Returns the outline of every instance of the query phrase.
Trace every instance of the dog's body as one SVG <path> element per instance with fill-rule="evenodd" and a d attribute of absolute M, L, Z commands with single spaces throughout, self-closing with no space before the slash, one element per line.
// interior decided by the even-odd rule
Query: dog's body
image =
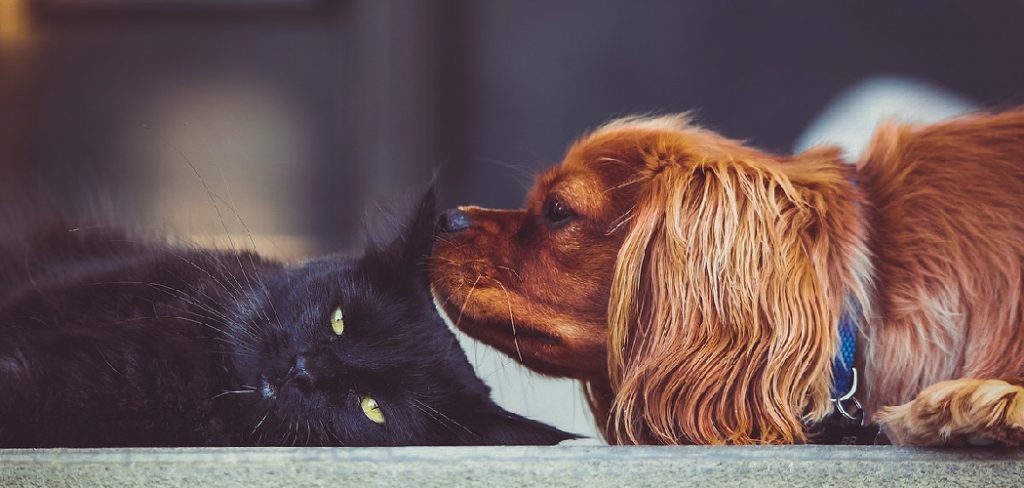
<path fill-rule="evenodd" d="M 977 115 L 930 126 L 883 126 L 856 168 L 842 162 L 835 148 L 817 148 L 790 158 L 767 154 L 688 124 L 684 117 L 630 118 L 609 123 L 572 145 L 563 163 L 540 177 L 523 210 L 499 211 L 468 207 L 445 214 L 433 261 L 433 289 L 439 306 L 457 326 L 540 372 L 582 379 L 604 434 L 612 443 L 805 443 L 813 426 L 832 411 L 829 391 L 839 315 L 853 310 L 860 332 L 857 365 L 861 373 L 857 396 L 896 442 L 915 444 L 959 443 L 976 437 L 1016 445 L 1024 438 L 1024 110 L 993 115 Z"/>

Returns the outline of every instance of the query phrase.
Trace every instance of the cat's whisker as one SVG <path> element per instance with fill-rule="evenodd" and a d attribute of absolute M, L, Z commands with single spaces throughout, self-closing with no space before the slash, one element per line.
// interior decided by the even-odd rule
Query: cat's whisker
<path fill-rule="evenodd" d="M 252 246 L 254 252 L 259 252 L 251 230 L 236 208 L 235 204 L 222 169 L 217 165 L 223 183 L 228 196 L 228 202 L 221 199 L 225 204 L 233 213 L 245 231 Z M 255 278 L 261 287 L 275 317 L 279 328 L 284 328 L 268 288 L 257 270 L 252 253 L 248 253 L 248 258 Z"/>
<path fill-rule="evenodd" d="M 218 260 L 215 263 L 219 271 L 230 286 L 236 299 L 240 299 L 246 296 L 246 293 L 241 284 L 230 271 L 225 267 L 224 263 Z"/>
<path fill-rule="evenodd" d="M 444 423 L 439 418 L 435 417 L 432 413 L 421 407 L 415 403 L 411 403 L 411 406 L 417 410 L 423 413 L 429 417 L 436 422 L 443 425 Z"/>
<path fill-rule="evenodd" d="M 38 293 L 42 293 L 34 277 L 30 261 L 30 257 L 27 252 L 23 257 L 24 266 L 28 279 L 34 290 Z"/>
<path fill-rule="evenodd" d="M 231 321 L 227 315 L 216 310 L 199 302 L 192 296 L 181 290 L 173 289 L 182 295 L 181 298 L 190 303 L 210 313 L 215 315 L 223 321 L 223 325 L 227 326 Z M 263 331 L 256 322 L 246 316 L 248 325 L 242 331 L 254 341 L 251 345 L 258 345 L 260 338 L 257 333 Z M 188 286 L 193 292 L 212 302 L 216 302 L 217 300 L 191 285 Z M 241 301 L 243 297 L 234 296 L 236 301 Z M 210 275 L 211 279 L 214 276 Z"/>
<path fill-rule="evenodd" d="M 267 418 L 270 412 L 270 410 L 268 410 L 257 423 L 249 434 L 248 437 L 250 437 L 255 434 L 255 433 L 263 424 Z"/>
<path fill-rule="evenodd" d="M 289 435 L 289 432 L 287 428 L 283 428 L 281 432 L 281 436 L 280 437 L 277 441 L 277 445 L 281 446 L 285 446 L 284 445 L 287 440 Z"/>
<path fill-rule="evenodd" d="M 321 417 L 318 420 L 326 436 L 326 442 L 331 442 L 332 437 L 338 446 L 345 446 L 345 444 L 333 431 Z"/>
<path fill-rule="evenodd" d="M 448 430 L 452 430 L 452 426 L 448 425 L 448 423 L 439 418 L 429 411 L 415 404 L 411 404 L 411 406 L 425 415 L 435 422 L 443 427 Z"/>
<path fill-rule="evenodd" d="M 233 313 L 234 316 L 238 317 L 238 324 L 243 327 L 245 332 L 258 342 L 260 341 L 260 335 L 267 332 L 266 328 L 262 326 L 253 319 L 251 315 L 242 310 L 236 309 Z M 243 303 L 241 299 L 236 304 L 237 307 L 242 307 Z M 253 304 L 244 303 L 247 305 L 246 310 Z"/>
<path fill-rule="evenodd" d="M 170 273 L 172 277 L 179 280 L 189 288 L 193 294 L 199 295 L 198 297 L 187 293 L 183 290 L 176 289 L 168 286 L 187 298 L 189 302 L 210 313 L 223 320 L 226 324 L 229 320 L 225 314 L 204 303 L 199 301 L 198 298 L 202 298 L 212 303 L 216 303 L 218 301 L 213 297 L 199 289 L 194 285 L 190 284 L 185 280 L 173 273 Z"/>
<path fill-rule="evenodd" d="M 214 337 L 213 339 L 219 342 L 238 348 L 244 351 L 255 355 L 259 353 L 247 343 L 238 343 L 219 337 Z M 185 317 L 166 317 L 183 320 L 197 324 L 212 328 L 207 324 Z"/>
<path fill-rule="evenodd" d="M 208 400 L 212 400 L 211 401 L 220 397 L 231 394 L 242 394 L 255 393 L 255 390 L 228 390 L 213 396 Z"/>
<path fill-rule="evenodd" d="M 171 252 L 169 253 L 186 262 L 212 279 L 225 292 L 237 301 L 240 301 L 245 297 L 234 292 L 207 270 L 190 260 Z M 246 327 L 246 332 L 251 336 L 254 341 L 259 341 L 258 333 L 262 332 L 262 328 L 251 318 L 246 316 L 245 320 L 251 325 Z M 193 286 L 190 286 L 192 291 L 213 302 L 217 301 L 212 297 Z M 226 326 L 230 319 L 222 313 L 207 309 L 207 310 L 215 314 L 224 320 Z M 245 293 L 238 289 L 238 293 Z"/>
<path fill-rule="evenodd" d="M 191 168 L 199 180 L 205 190 L 218 217 L 218 219 L 224 231 L 230 247 L 233 251 L 237 250 L 228 227 L 213 192 L 197 168 L 187 156 L 181 150 L 177 150 L 179 154 Z M 236 261 L 240 271 L 248 286 L 251 293 L 255 294 L 252 283 L 242 264 L 241 259 L 238 252 L 233 252 Z M 269 322 L 269 316 L 263 313 L 265 319 Z M 258 307 L 257 312 L 263 312 Z"/>
<path fill-rule="evenodd" d="M 240 342 L 234 342 L 223 337 L 217 336 L 219 337 L 213 337 L 214 340 L 237 347 L 243 348 L 247 351 L 254 354 L 258 351 L 254 350 L 258 343 L 248 341 L 246 337 L 236 337 Z M 182 320 L 209 328 L 218 332 L 224 334 L 223 330 L 205 322 L 187 317 L 181 316 L 162 316 L 159 318 L 174 319 Z"/>
<path fill-rule="evenodd" d="M 125 284 L 146 285 L 158 290 L 174 298 L 180 299 L 205 311 L 218 315 L 227 321 L 227 317 L 217 312 L 211 308 L 195 300 L 185 292 L 170 286 L 159 283 L 135 281 L 118 281 L 116 282 L 91 283 L 91 285 Z M 195 320 L 184 317 L 153 317 L 156 318 L 180 318 L 206 326 L 223 334 L 224 330 L 213 326 L 205 322 Z M 259 337 L 252 332 L 246 331 L 254 341 L 258 341 Z"/>
<path fill-rule="evenodd" d="M 187 263 L 197 270 L 203 273 L 213 280 L 215 284 L 221 288 L 225 292 L 232 296 L 234 296 L 233 292 L 227 285 L 222 282 L 215 276 L 206 269 L 185 257 L 176 253 L 169 249 L 164 249 L 165 252 Z"/>
<path fill-rule="evenodd" d="M 244 266 L 237 253 L 233 253 L 236 261 L 249 289 L 249 293 L 245 295 L 248 297 L 257 295 L 257 291 L 253 288 L 253 284 L 245 270 Z M 263 319 L 270 323 L 270 318 L 261 307 L 257 306 L 253 308 L 257 315 L 262 315 Z M 241 287 L 241 283 L 239 281 L 239 287 Z M 233 243 L 229 244 L 234 247 Z"/>
<path fill-rule="evenodd" d="M 179 315 L 155 315 L 151 317 L 147 316 L 130 318 L 121 320 L 117 323 L 125 323 L 133 321 L 172 319 L 181 320 L 203 326 L 217 332 L 221 335 L 225 333 L 224 329 L 218 327 L 205 321 Z M 249 343 L 239 344 L 229 341 L 218 335 L 212 339 L 234 346 L 245 345 L 249 352 L 256 353 L 256 351 L 250 347 L 256 345 Z M 91 283 L 88 285 L 125 284 L 159 285 L 158 284 L 142 282 L 107 282 L 105 283 Z M 157 286 L 153 287 L 173 297 L 189 301 L 187 298 L 178 296 L 161 289 Z M 202 316 L 186 310 L 178 310 L 182 312 L 189 313 L 202 317 Z"/>
<path fill-rule="evenodd" d="M 107 282 L 99 282 L 87 283 L 87 285 L 92 286 L 119 285 L 145 285 L 158 290 L 174 298 L 178 298 L 186 301 L 209 312 L 213 312 L 202 304 L 190 299 L 192 298 L 184 292 L 170 286 L 159 283 L 136 281 L 111 281 Z"/>
<path fill-rule="evenodd" d="M 225 324 L 201 320 L 209 317 L 186 310 L 175 310 L 175 312 L 192 315 L 194 317 L 189 317 L 178 315 L 159 315 L 136 317 L 116 321 L 115 323 L 119 324 L 142 321 L 158 321 L 166 319 L 184 320 L 193 323 L 199 323 L 210 329 L 215 330 L 223 334 L 225 330 L 217 326 L 222 326 Z"/>
<path fill-rule="evenodd" d="M 245 271 L 244 266 L 236 252 L 235 257 L 240 269 L 249 289 L 250 295 L 248 296 L 255 296 L 259 294 L 254 287 L 253 283 L 249 276 Z M 271 319 L 262 307 L 254 307 L 257 314 L 262 316 L 267 322 L 271 322 Z M 251 253 L 247 253 L 253 270 L 253 279 L 258 280 L 258 273 L 255 268 L 255 264 Z M 268 291 L 262 281 L 258 281 L 264 290 L 264 294 L 267 298 L 268 302 L 273 309 L 274 307 Z M 278 321 L 278 326 L 281 326 L 279 319 Z"/>
<path fill-rule="evenodd" d="M 109 368 L 119 375 L 124 376 L 124 374 L 115 368 L 110 362 L 110 361 L 103 357 L 104 362 L 106 363 Z"/>
<path fill-rule="evenodd" d="M 252 298 L 255 293 L 247 293 L 239 289 L 238 294 L 234 296 L 236 305 L 234 309 L 228 313 L 237 318 L 238 325 L 242 325 L 259 341 L 258 335 L 268 333 L 267 327 L 258 322 L 249 311 L 260 312 L 259 301 Z M 231 273 L 221 265 L 219 271 L 230 277 Z M 242 285 L 238 284 L 239 288 Z"/>
<path fill-rule="evenodd" d="M 452 424 L 459 427 L 464 430 L 468 433 L 475 436 L 477 435 L 474 432 L 464 425 L 456 421 L 450 417 L 432 407 L 416 398 L 411 398 L 412 402 L 421 406 L 429 410 L 445 419 Z"/>
<path fill-rule="evenodd" d="M 221 261 L 214 261 L 218 274 L 226 280 L 224 281 L 219 280 L 208 270 L 182 257 L 178 257 L 192 266 L 202 271 L 215 281 L 221 290 L 237 302 L 241 302 L 250 300 L 251 295 L 242 289 L 242 283 L 225 267 Z M 241 323 L 245 325 L 250 335 L 255 341 L 259 342 L 258 333 L 265 330 L 248 314 L 233 314 L 239 318 Z M 231 322 L 229 318 L 221 314 L 225 322 Z M 197 290 L 196 292 L 205 296 L 207 295 Z"/>

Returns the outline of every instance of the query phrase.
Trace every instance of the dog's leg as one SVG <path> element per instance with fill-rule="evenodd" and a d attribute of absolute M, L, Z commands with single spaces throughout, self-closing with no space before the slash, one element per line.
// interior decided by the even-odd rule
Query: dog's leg
<path fill-rule="evenodd" d="M 874 418 L 883 428 L 892 441 L 899 444 L 922 445 L 981 445 L 997 443 L 1009 446 L 1020 446 L 1024 439 L 1024 378 L 1008 381 L 989 379 L 962 379 L 940 382 L 925 389 L 912 401 L 902 405 L 883 408 Z"/>

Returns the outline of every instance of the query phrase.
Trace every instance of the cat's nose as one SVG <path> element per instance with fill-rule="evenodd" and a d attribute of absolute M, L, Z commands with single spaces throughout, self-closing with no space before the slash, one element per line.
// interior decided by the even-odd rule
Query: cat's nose
<path fill-rule="evenodd" d="M 438 220 L 437 227 L 442 231 L 448 233 L 452 233 L 467 229 L 469 228 L 471 223 L 468 215 L 458 208 L 454 208 L 442 212 Z"/>
<path fill-rule="evenodd" d="M 303 389 L 308 390 L 312 388 L 316 379 L 312 373 L 311 360 L 306 355 L 300 354 L 295 357 L 289 377 L 290 382 Z"/>

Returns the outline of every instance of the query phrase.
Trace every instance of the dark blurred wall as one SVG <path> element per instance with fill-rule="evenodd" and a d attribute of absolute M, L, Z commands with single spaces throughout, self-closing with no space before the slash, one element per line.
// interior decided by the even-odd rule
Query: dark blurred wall
<path fill-rule="evenodd" d="M 1024 2 L 1005 0 L 970 2 L 949 0 L 828 2 L 814 1 L 606 1 L 584 0 L 481 2 L 466 0 L 448 8 L 457 16 L 448 39 L 447 118 L 443 119 L 447 202 L 469 202 L 490 206 L 519 205 L 524 192 L 504 162 L 536 170 L 557 161 L 572 138 L 610 118 L 635 113 L 696 110 L 698 123 L 771 150 L 789 152 L 798 134 L 830 98 L 853 83 L 873 75 L 898 75 L 916 78 L 962 94 L 987 106 L 1003 107 L 1024 102 Z"/>
<path fill-rule="evenodd" d="M 319 172 L 334 173 L 337 134 L 341 125 L 340 66 L 343 62 L 340 10 L 324 2 L 304 1 L 204 4 L 200 2 L 30 1 L 31 41 L 18 49 L 21 66 L 0 73 L 0 78 L 21 80 L 9 85 L 17 104 L 20 137 L 0 149 L 3 179 L 19 184 L 18 193 L 42 194 L 67 206 L 109 196 L 155 226 L 203 236 L 225 232 L 214 207 L 217 198 L 232 232 L 242 232 L 237 212 L 256 233 L 289 236 L 309 234 L 311 227 L 306 218 L 316 210 L 315 192 Z M 348 215 L 340 209 L 360 204 L 360 198 L 339 202 L 334 215 Z M 336 224 L 355 226 L 355 219 Z"/>
<path fill-rule="evenodd" d="M 572 139 L 612 117 L 635 113 L 695 110 L 700 124 L 775 151 L 788 151 L 799 133 L 832 96 L 859 80 L 876 75 L 903 75 L 932 83 L 993 107 L 1024 102 L 1024 3 L 1016 0 L 958 1 L 626 1 L 582 0 L 483 1 L 469 0 L 265 0 L 255 1 L 2 0 L 31 6 L 23 41 L 0 40 L 0 79 L 3 133 L 0 141 L 0 189 L 42 186 L 71 200 L 105 190 L 123 195 L 158 217 L 173 213 L 179 224 L 200 234 L 221 232 L 208 195 L 189 165 L 196 165 L 219 198 L 228 195 L 256 233 L 310 240 L 304 251 L 349 247 L 358 242 L 361 219 L 373 202 L 405 199 L 438 168 L 443 205 L 518 206 L 533 172 L 556 162 Z"/>

